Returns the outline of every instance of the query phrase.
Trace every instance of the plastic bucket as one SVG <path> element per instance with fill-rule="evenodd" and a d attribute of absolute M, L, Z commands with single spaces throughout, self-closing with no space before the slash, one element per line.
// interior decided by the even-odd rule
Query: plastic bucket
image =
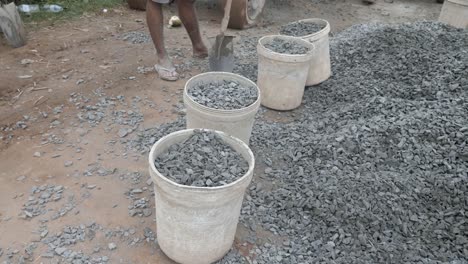
<path fill-rule="evenodd" d="M 186 126 L 188 129 L 193 128 L 203 128 L 226 132 L 228 134 L 240 139 L 248 145 L 251 134 L 256 114 L 260 106 L 260 101 L 261 95 L 257 85 L 248 79 L 239 75 L 225 72 L 209 72 L 194 76 L 186 83 L 183 96 L 184 104 L 187 110 L 186 113 Z M 208 83 L 225 80 L 230 80 L 235 81 L 243 85 L 251 86 L 257 88 L 258 99 L 252 104 L 247 107 L 233 110 L 224 110 L 207 107 L 198 103 L 193 100 L 188 93 L 188 90 L 194 86 L 203 83 Z"/>
<path fill-rule="evenodd" d="M 269 108 L 280 110 L 290 110 L 296 108 L 301 104 L 312 57 L 315 49 L 313 44 L 299 38 L 279 35 L 273 35 L 271 36 L 266 36 L 260 39 L 257 46 L 258 60 L 258 79 L 257 83 L 262 95 L 261 104 Z M 279 38 L 294 42 L 299 43 L 310 48 L 309 54 L 292 55 L 276 53 L 264 47 L 264 45 L 272 41 L 275 38 Z"/>
<path fill-rule="evenodd" d="M 468 28 L 468 0 L 445 0 L 440 14 L 439 21 L 459 28 Z"/>
<path fill-rule="evenodd" d="M 328 21 L 323 19 L 315 18 L 311 18 L 297 21 L 292 23 L 311 22 L 326 25 L 323 29 L 313 34 L 308 35 L 299 37 L 310 42 L 315 45 L 315 52 L 313 57 L 310 63 L 310 67 L 308 77 L 306 82 L 306 86 L 310 86 L 319 84 L 328 79 L 331 75 L 331 67 L 330 56 L 329 39 L 330 25 Z"/>
<path fill-rule="evenodd" d="M 159 246 L 167 256 L 179 263 L 186 264 L 205 264 L 212 263 L 220 259 L 230 250 L 234 240 L 244 194 L 252 179 L 255 162 L 253 153 L 244 142 L 225 133 L 216 131 L 227 144 L 231 146 L 248 161 L 249 168 L 246 174 L 234 182 L 220 187 L 194 187 L 177 184 L 159 173 L 154 164 L 155 158 L 166 150 L 172 145 L 183 141 L 193 134 L 193 128 L 172 133 L 162 138 L 153 145 L 149 155 L 149 171 L 154 184 L 156 208 L 156 227 Z"/>

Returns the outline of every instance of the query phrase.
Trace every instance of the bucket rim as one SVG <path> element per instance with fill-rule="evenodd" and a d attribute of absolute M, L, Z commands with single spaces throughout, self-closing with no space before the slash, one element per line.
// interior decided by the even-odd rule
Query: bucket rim
<path fill-rule="evenodd" d="M 464 6 L 468 6 L 468 0 L 446 0 L 449 2 L 457 4 Z"/>
<path fill-rule="evenodd" d="M 150 169 L 161 179 L 166 183 L 177 188 L 189 191 L 202 192 L 211 192 L 222 191 L 233 187 L 241 183 L 250 177 L 253 173 L 255 166 L 255 157 L 251 149 L 246 143 L 239 139 L 224 132 L 216 130 L 211 129 L 197 128 L 192 129 L 187 129 L 176 131 L 164 136 L 157 141 L 152 147 L 150 151 L 148 161 L 149 161 Z M 158 146 L 162 144 L 163 142 L 176 135 L 188 134 L 192 135 L 195 130 L 201 130 L 208 131 L 216 133 L 223 138 L 229 138 L 233 140 L 243 148 L 246 150 L 248 155 L 251 162 L 247 161 L 249 165 L 247 172 L 236 180 L 230 183 L 221 186 L 211 187 L 203 187 L 191 186 L 180 184 L 164 176 L 161 172 L 156 169 L 154 162 L 155 157 L 155 152 Z M 152 173 L 150 173 L 150 177 L 155 185 L 157 184 Z"/>
<path fill-rule="evenodd" d="M 256 108 L 259 104 L 261 100 L 261 92 L 258 86 L 254 82 L 247 78 L 238 74 L 227 72 L 214 72 L 209 72 L 198 74 L 192 77 L 185 83 L 184 92 L 184 99 L 187 99 L 190 103 L 203 110 L 209 112 L 213 112 L 223 114 L 239 114 L 251 110 L 252 108 Z M 197 102 L 190 96 L 188 92 L 190 84 L 194 82 L 198 79 L 202 79 L 208 76 L 212 76 L 214 75 L 231 77 L 233 79 L 240 79 L 243 81 L 245 81 L 255 88 L 257 92 L 257 99 L 251 104 L 245 107 L 231 110 L 221 109 L 212 108 L 201 104 Z"/>
<path fill-rule="evenodd" d="M 331 29 L 331 27 L 329 21 L 326 20 L 321 18 L 306 18 L 308 19 L 303 19 L 291 22 L 287 24 L 284 26 L 296 23 L 307 22 L 323 22 L 325 23 L 325 27 L 322 29 L 314 33 L 302 36 L 296 36 L 297 38 L 306 39 L 314 38 L 318 39 L 322 37 L 322 35 L 325 35 L 329 33 Z M 291 36 L 289 35 L 281 34 L 280 32 L 280 35 L 287 36 Z"/>
<path fill-rule="evenodd" d="M 316 46 L 312 43 L 302 38 L 290 36 L 282 35 L 268 35 L 259 39 L 258 42 L 257 48 L 259 55 L 265 56 L 269 57 L 272 56 L 276 57 L 275 60 L 280 60 L 280 61 L 296 63 L 297 62 L 307 61 L 311 60 L 316 51 Z M 287 54 L 275 52 L 269 49 L 264 46 L 263 42 L 268 39 L 272 39 L 275 38 L 287 39 L 295 41 L 300 42 L 310 49 L 306 54 Z"/>

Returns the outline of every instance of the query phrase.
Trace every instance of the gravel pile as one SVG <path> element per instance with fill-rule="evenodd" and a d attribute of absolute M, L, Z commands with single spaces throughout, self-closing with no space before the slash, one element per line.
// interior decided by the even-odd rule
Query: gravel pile
<path fill-rule="evenodd" d="M 256 87 L 247 85 L 243 85 L 236 81 L 226 80 L 224 81 L 206 83 L 202 83 L 195 85 L 188 90 L 189 96 L 196 102 L 205 106 L 216 109 L 229 110 L 241 109 L 252 105 L 258 98 L 258 93 Z"/>
<path fill-rule="evenodd" d="M 297 37 L 301 37 L 313 34 L 325 28 L 326 24 L 322 23 L 310 22 L 295 22 L 282 26 L 280 30 L 280 34 L 284 35 Z"/>
<path fill-rule="evenodd" d="M 273 40 L 265 44 L 264 43 L 264 47 L 274 52 L 282 54 L 295 55 L 300 55 L 308 53 L 310 50 L 309 48 L 296 42 L 290 41 L 284 39 L 278 38 L 273 38 Z"/>
<path fill-rule="evenodd" d="M 466 216 L 468 205 L 468 78 L 468 31 L 453 28 L 434 22 L 420 22 L 411 24 L 391 25 L 370 24 L 354 26 L 334 37 L 330 43 L 333 75 L 328 81 L 305 91 L 303 107 L 295 111 L 296 120 L 285 124 L 258 121 L 254 127 L 251 143 L 259 167 L 265 167 L 254 179 L 242 208 L 241 223 L 253 231 L 267 231 L 281 238 L 281 244 L 258 244 L 250 252 L 257 263 L 468 263 L 468 222 Z M 177 128 L 180 124 L 176 122 L 151 131 L 167 131 Z M 232 254 L 232 260 L 226 258 L 220 263 L 234 263 L 238 255 Z M 141 138 L 136 142 L 143 142 L 148 139 Z"/>
<path fill-rule="evenodd" d="M 257 80 L 257 46 L 259 37 L 255 36 L 247 36 L 241 36 L 238 42 L 236 42 L 235 55 L 235 59 L 236 63 L 233 72 L 241 75 L 245 77 L 254 82 L 258 81 Z"/>
<path fill-rule="evenodd" d="M 468 32 L 451 28 L 440 24 L 426 22 L 392 26 L 378 25 L 355 26 L 338 35 L 331 43 L 334 76 L 326 82 L 306 92 L 305 104 L 300 121 L 288 124 L 258 124 L 254 129 L 252 144 L 256 153 L 265 161 L 267 178 L 279 187 L 270 190 L 263 184 L 253 185 L 243 210 L 243 222 L 248 226 L 261 223 L 262 227 L 278 235 L 289 237 L 289 246 L 262 248 L 258 263 L 284 263 L 284 261 L 273 261 L 278 255 L 292 263 L 312 263 L 325 260 L 337 263 L 431 263 L 468 259 L 468 224 L 465 213 L 468 203 L 466 192 L 468 188 L 468 118 L 468 81 L 466 73 L 468 69 Z"/>
<path fill-rule="evenodd" d="M 180 184 L 199 187 L 214 187 L 228 184 L 243 176 L 248 170 L 248 164 L 244 158 L 222 140 L 216 133 L 200 130 L 195 130 L 194 134 L 182 143 L 172 145 L 168 150 L 155 159 L 155 164 L 156 168 L 163 175 Z"/>

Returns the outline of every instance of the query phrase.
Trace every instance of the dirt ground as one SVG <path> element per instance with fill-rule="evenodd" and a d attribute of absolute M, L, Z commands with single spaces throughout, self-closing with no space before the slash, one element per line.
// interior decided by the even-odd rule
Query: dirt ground
<path fill-rule="evenodd" d="M 163 255 L 154 242 L 146 242 L 143 233 L 145 226 L 155 230 L 154 211 L 150 217 L 130 217 L 128 207 L 133 202 L 126 193 L 135 188 L 144 189 L 140 196 L 150 199 L 150 208 L 155 209 L 148 181 L 146 156 L 125 150 L 126 141 L 134 136 L 137 129 L 156 125 L 175 118 L 174 107 L 181 99 L 181 91 L 187 79 L 200 71 L 184 67 L 184 78 L 174 83 L 163 82 L 157 78 L 154 72 L 138 73 L 137 67 L 152 67 L 156 54 L 151 43 L 133 44 L 120 38 L 125 32 L 146 31 L 143 12 L 128 10 L 125 6 L 110 10 L 107 14 L 88 15 L 72 21 L 29 32 L 29 43 L 24 47 L 15 50 L 7 46 L 4 39 L 0 39 L 0 240 L 0 263 L 17 263 L 26 246 L 38 238 L 38 229 L 46 227 L 51 235 L 61 231 L 65 227 L 95 222 L 107 230 L 134 229 L 134 234 L 106 237 L 101 231 L 91 243 L 78 243 L 73 247 L 91 256 L 96 245 L 102 247 L 99 256 L 108 256 L 111 263 L 173 263 Z M 396 22 L 437 19 L 441 7 L 432 0 L 382 0 L 371 6 L 362 5 L 360 0 L 335 0 L 281 1 L 277 0 L 268 2 L 263 16 L 256 27 L 242 31 L 231 31 L 232 35 L 259 36 L 277 32 L 279 26 L 292 20 L 319 16 L 330 21 L 333 34 L 354 24 L 371 21 Z M 25 217 L 22 209 L 30 195 L 32 187 L 46 184 L 61 185 L 65 188 L 62 200 L 45 204 L 48 213 L 33 218 Z M 167 48 L 176 56 L 175 63 L 181 63 L 191 56 L 191 46 L 183 28 L 167 29 Z M 198 1 L 200 25 L 206 38 L 216 36 L 221 14 L 206 1 Z M 79 119 L 85 105 L 92 105 L 106 97 L 115 103 L 100 123 Z M 123 119 L 133 116 L 129 109 L 142 114 L 144 120 L 136 125 L 109 119 L 113 116 L 112 111 L 123 110 Z M 41 257 L 48 247 L 38 242 L 31 263 L 56 263 L 53 259 Z M 62 217 L 42 223 L 66 204 L 69 196 L 74 196 L 73 208 Z M 106 176 L 89 176 L 83 175 L 94 163 L 113 172 Z M 241 249 L 244 241 L 241 227 L 235 244 Z M 126 174 L 141 173 L 141 179 L 135 182 Z M 120 138 L 119 131 L 123 128 L 130 129 L 128 135 Z M 117 244 L 117 250 L 110 251 L 107 245 L 112 242 Z M 267 109 L 266 118 L 279 115 Z M 175 14 L 175 9 L 167 8 L 167 14 Z M 138 242 L 131 244 L 136 237 Z"/>

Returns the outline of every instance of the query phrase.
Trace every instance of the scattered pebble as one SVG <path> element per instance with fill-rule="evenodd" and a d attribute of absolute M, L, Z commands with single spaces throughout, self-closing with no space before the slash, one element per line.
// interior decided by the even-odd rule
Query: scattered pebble
<path fill-rule="evenodd" d="M 115 243 L 109 243 L 108 246 L 109 250 L 113 250 L 117 249 L 117 247 Z"/>
<path fill-rule="evenodd" d="M 133 44 L 140 44 L 149 42 L 151 39 L 149 35 L 147 33 L 138 31 L 133 31 L 122 34 L 117 38 L 119 39 L 130 42 Z"/>
<path fill-rule="evenodd" d="M 25 175 L 21 175 L 23 176 L 19 176 L 18 178 L 15 179 L 18 181 L 24 181 L 27 177 Z"/>

